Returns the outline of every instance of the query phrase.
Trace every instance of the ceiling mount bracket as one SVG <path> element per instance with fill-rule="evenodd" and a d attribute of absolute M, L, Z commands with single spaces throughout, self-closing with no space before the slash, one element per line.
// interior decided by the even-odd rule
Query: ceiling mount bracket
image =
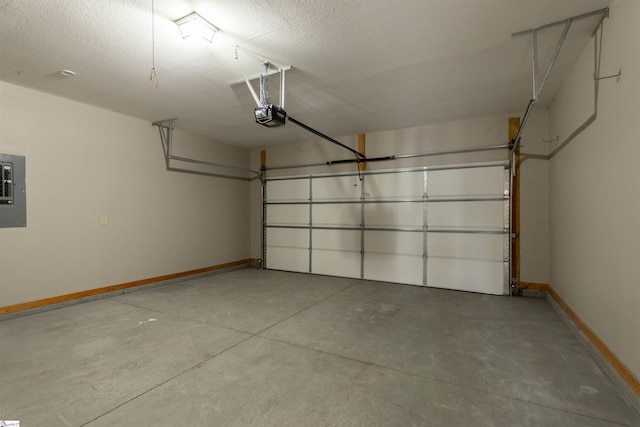
<path fill-rule="evenodd" d="M 280 105 L 275 105 L 269 101 L 268 84 L 269 68 L 276 68 L 269 62 L 265 60 L 261 62 L 264 66 L 264 73 L 260 75 L 259 80 L 260 85 L 259 87 L 260 93 L 258 97 L 251 83 L 248 79 L 245 82 L 257 106 L 254 110 L 255 119 L 257 123 L 267 127 L 277 127 L 286 124 L 287 114 L 284 108 L 284 92 L 285 68 L 279 69 L 280 75 Z"/>
<path fill-rule="evenodd" d="M 541 80 L 539 80 L 538 45 L 537 40 L 538 30 L 534 29 L 532 33 L 533 45 L 532 53 L 533 81 L 533 94 L 532 99 L 534 99 L 537 104 L 539 96 L 543 89 L 557 60 L 560 51 L 571 26 L 572 21 L 569 18 L 565 23 L 564 28 L 556 45 L 544 75 Z"/>
<path fill-rule="evenodd" d="M 531 34 L 533 43 L 532 54 L 533 93 L 532 100 L 537 103 L 544 86 L 555 64 L 561 48 L 564 43 L 566 37 L 573 22 L 595 16 L 602 15 L 602 19 L 609 17 L 609 7 L 601 9 L 568 18 L 563 20 L 557 21 L 517 32 L 512 34 L 512 37 L 516 37 Z M 542 80 L 539 80 L 538 59 L 538 32 L 550 28 L 555 27 L 560 25 L 564 25 L 563 31 L 556 45 Z"/>
<path fill-rule="evenodd" d="M 527 106 L 516 136 L 513 141 L 512 154 L 515 159 L 515 153 L 519 146 L 522 133 L 529 115 L 532 110 L 534 105 L 538 103 L 539 97 L 549 77 L 566 37 L 573 22 L 584 19 L 596 16 L 601 15 L 601 21 L 609 16 L 609 7 L 586 13 L 521 31 L 512 34 L 512 37 L 516 37 L 531 34 L 533 43 L 532 54 L 532 89 L 533 95 Z M 555 27 L 563 24 L 565 26 L 555 47 L 542 79 L 539 79 L 538 60 L 538 32 L 550 28 Z M 515 173 L 515 168 L 512 168 L 512 173 Z"/>
<path fill-rule="evenodd" d="M 268 61 L 260 61 L 265 67 L 265 71 L 259 75 L 247 78 L 243 80 L 232 82 L 230 86 L 234 86 L 240 83 L 245 83 L 255 102 L 257 107 L 261 107 L 261 98 L 254 88 L 251 82 L 254 80 L 259 79 L 261 86 L 264 78 L 265 80 L 269 76 L 278 73 L 280 80 L 279 106 L 284 109 L 285 93 L 285 75 L 286 71 L 291 70 L 292 66 L 286 66 L 278 68 Z M 268 99 L 268 96 L 263 97 Z"/>

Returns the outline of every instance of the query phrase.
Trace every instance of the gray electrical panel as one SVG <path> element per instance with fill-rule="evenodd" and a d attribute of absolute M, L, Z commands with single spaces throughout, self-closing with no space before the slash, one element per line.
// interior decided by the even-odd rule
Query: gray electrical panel
<path fill-rule="evenodd" d="M 0 228 L 17 227 L 26 227 L 26 196 L 25 173 L 25 157 L 5 154 L 0 154 Z"/>

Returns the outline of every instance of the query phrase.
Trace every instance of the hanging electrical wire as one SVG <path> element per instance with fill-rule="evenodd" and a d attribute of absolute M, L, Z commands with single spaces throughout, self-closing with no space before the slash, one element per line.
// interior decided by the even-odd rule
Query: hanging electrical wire
<path fill-rule="evenodd" d="M 154 0 L 151 0 L 152 11 L 151 12 L 152 18 L 151 22 L 152 32 L 152 53 L 151 57 L 152 61 L 152 66 L 150 74 L 149 79 L 155 89 L 158 87 L 158 81 L 156 69 L 155 64 L 155 13 Z"/>

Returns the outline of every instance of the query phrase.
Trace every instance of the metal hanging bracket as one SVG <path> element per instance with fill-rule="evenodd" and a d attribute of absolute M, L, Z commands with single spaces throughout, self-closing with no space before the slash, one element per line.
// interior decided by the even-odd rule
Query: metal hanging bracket
<path fill-rule="evenodd" d="M 173 160 L 183 162 L 229 169 L 248 173 L 256 175 L 262 182 L 263 180 L 261 172 L 250 169 L 229 165 L 178 156 L 174 156 L 172 153 L 172 140 L 174 127 L 173 123 L 178 119 L 176 118 L 165 119 L 152 122 L 152 126 L 157 126 L 159 130 L 163 149 L 163 153 L 165 158 L 167 170 L 171 170 L 184 171 L 184 170 L 170 166 L 170 161 Z M 212 174 L 204 173 L 213 176 L 221 176 L 238 179 L 238 176 L 229 176 L 210 173 Z M 247 178 L 239 178 L 243 180 Z"/>
<path fill-rule="evenodd" d="M 616 78 L 616 82 L 620 82 L 619 81 L 621 78 L 621 68 L 620 68 L 618 73 L 614 75 L 612 75 L 601 77 L 596 77 L 596 75 L 594 75 L 594 80 L 598 81 L 601 80 L 605 79 Z"/>
<path fill-rule="evenodd" d="M 293 68 L 292 66 L 277 67 L 268 61 L 261 61 L 262 65 L 268 64 L 264 73 L 229 83 L 231 87 L 233 87 L 239 84 L 245 83 L 257 106 L 261 107 L 261 101 L 251 82 L 255 80 L 261 81 L 265 75 L 270 76 L 277 73 L 280 77 L 280 94 L 279 99 L 280 103 L 280 107 L 284 108 L 285 73 Z"/>
<path fill-rule="evenodd" d="M 160 135 L 163 148 L 163 152 L 167 168 L 169 168 L 171 148 L 173 128 L 173 122 L 179 118 L 175 117 L 173 118 L 160 120 L 152 122 L 152 125 L 158 127 Z"/>
<path fill-rule="evenodd" d="M 517 134 L 513 141 L 514 143 L 512 148 L 513 154 L 515 158 L 515 152 L 519 147 L 521 136 L 529 115 L 532 110 L 534 105 L 538 103 L 539 97 L 549 77 L 572 23 L 576 21 L 596 16 L 601 15 L 603 19 L 609 16 L 609 7 L 586 13 L 521 31 L 512 34 L 512 37 L 516 37 L 531 34 L 533 43 L 532 56 L 532 72 L 533 76 L 532 89 L 533 94 L 526 109 Z M 539 79 L 538 48 L 538 32 L 558 25 L 564 25 L 563 31 L 556 45 L 543 77 Z"/>
<path fill-rule="evenodd" d="M 519 32 L 513 33 L 511 37 L 516 37 L 531 34 L 533 45 L 532 54 L 533 94 L 532 98 L 537 104 L 539 96 L 545 85 L 556 62 L 557 58 L 571 26 L 573 22 L 602 14 L 603 19 L 609 16 L 609 8 L 605 8 L 575 16 L 566 19 L 535 27 Z M 543 77 L 539 80 L 538 47 L 538 32 L 550 28 L 560 25 L 564 25 L 563 31 L 556 45 Z"/>

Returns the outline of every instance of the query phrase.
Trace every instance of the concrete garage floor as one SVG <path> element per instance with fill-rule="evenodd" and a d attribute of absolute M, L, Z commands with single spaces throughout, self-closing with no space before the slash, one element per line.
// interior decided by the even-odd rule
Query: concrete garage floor
<path fill-rule="evenodd" d="M 336 426 L 597 426 L 640 425 L 640 416 L 621 397 L 620 393 L 543 299 L 491 296 L 417 287 L 253 269 L 244 269 L 0 321 L 0 419 L 21 420 L 21 426 Z"/>

